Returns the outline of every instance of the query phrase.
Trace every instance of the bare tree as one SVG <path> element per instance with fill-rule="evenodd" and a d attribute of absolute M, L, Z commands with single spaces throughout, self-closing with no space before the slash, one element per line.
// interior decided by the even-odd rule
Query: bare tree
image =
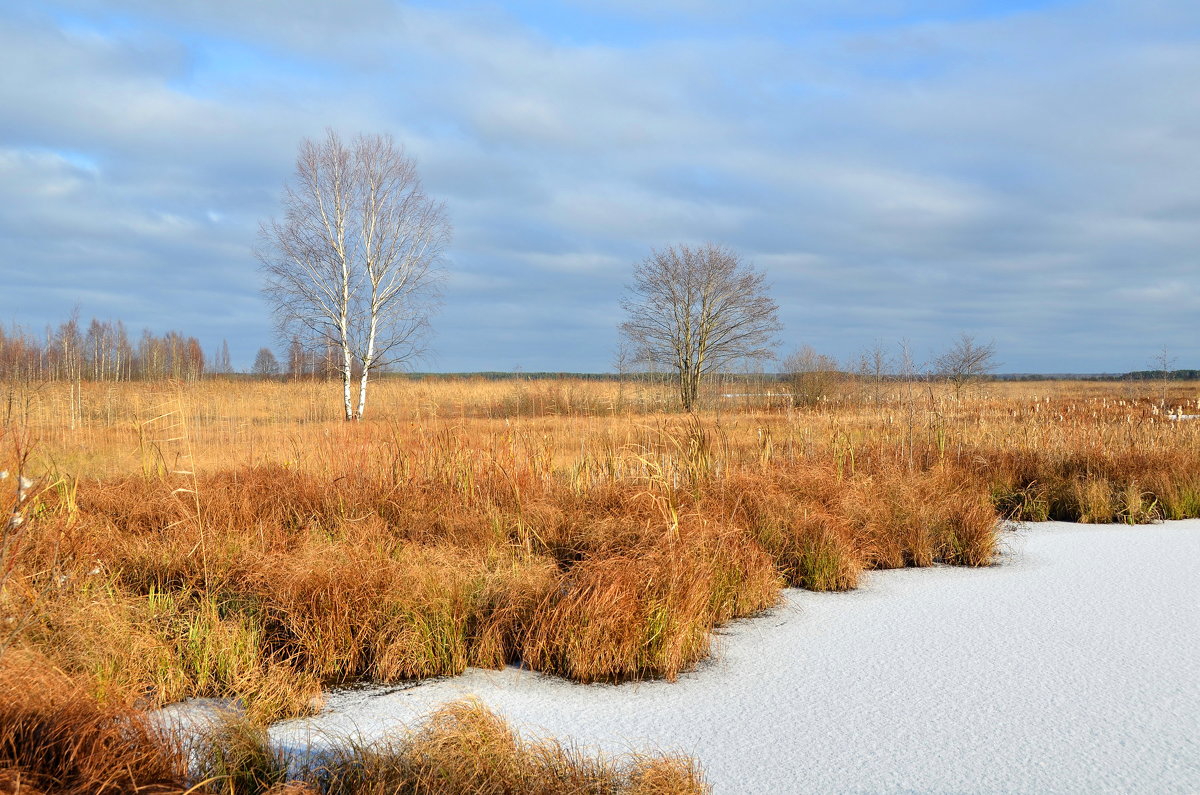
<path fill-rule="evenodd" d="M 219 374 L 227 375 L 233 372 L 232 362 L 229 348 L 227 340 L 223 339 L 213 367 L 212 372 Z"/>
<path fill-rule="evenodd" d="M 965 333 L 960 334 L 954 345 L 947 351 L 933 360 L 933 371 L 953 386 L 956 399 L 960 397 L 963 389 L 969 385 L 992 374 L 1000 364 L 995 361 L 995 345 L 992 341 L 984 345 L 976 343 L 974 337 Z"/>
<path fill-rule="evenodd" d="M 264 377 L 273 377 L 280 374 L 280 367 L 277 358 L 269 348 L 264 347 L 258 350 L 252 369 L 252 373 L 257 376 Z"/>
<path fill-rule="evenodd" d="M 1153 364 L 1161 381 L 1161 393 L 1160 408 L 1165 411 L 1167 407 L 1167 400 L 1173 368 L 1177 361 L 1176 357 L 1172 356 L 1168 347 L 1165 343 L 1153 359 Z"/>
<path fill-rule="evenodd" d="M 661 367 L 676 374 L 679 397 L 685 410 L 692 410 L 697 400 L 702 377 L 738 361 L 773 358 L 774 336 L 781 328 L 777 318 L 777 304 L 766 293 L 765 274 L 744 263 L 733 250 L 710 243 L 694 249 L 683 245 L 654 252 L 634 268 L 634 280 L 622 305 L 629 317 L 620 328 L 636 360 L 652 367 Z"/>
<path fill-rule="evenodd" d="M 872 346 L 860 354 L 858 368 L 858 374 L 864 387 L 869 388 L 871 399 L 876 406 L 882 405 L 884 396 L 883 387 L 889 380 L 895 365 L 894 360 L 889 356 L 882 340 L 877 339 Z"/>
<path fill-rule="evenodd" d="M 388 135 L 360 135 L 348 146 L 331 130 L 322 141 L 302 140 L 297 160 L 294 183 L 284 187 L 284 220 L 265 223 L 261 229 L 262 244 L 257 252 L 265 274 L 265 293 L 272 303 L 281 340 L 300 339 L 310 350 L 338 349 L 346 420 L 363 418 L 369 378 L 378 369 L 404 362 L 419 354 L 441 276 L 438 266 L 451 232 L 442 204 L 425 195 L 414 162 Z M 352 400 L 352 380 L 358 371 L 357 406 Z"/>

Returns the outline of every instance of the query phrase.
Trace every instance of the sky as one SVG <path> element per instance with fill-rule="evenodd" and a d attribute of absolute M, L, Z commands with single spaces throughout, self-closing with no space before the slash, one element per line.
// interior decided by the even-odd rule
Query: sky
<path fill-rule="evenodd" d="M 1004 372 L 1114 372 L 1149 368 L 1165 346 L 1176 367 L 1200 367 L 1200 4 L 1192 0 L 740 0 L 571 0 L 544 2 L 237 0 L 5 0 L 0 14 L 0 322 L 38 330 L 71 314 L 197 336 L 211 354 L 227 339 L 236 366 L 248 368 L 258 348 L 275 342 L 254 251 L 260 223 L 275 217 L 302 138 L 389 133 L 415 158 L 427 193 L 444 202 L 455 236 L 445 252 L 443 300 L 421 371 L 609 371 L 614 367 L 623 297 L 636 263 L 667 245 L 720 242 L 766 273 L 783 325 L 780 355 L 806 345 L 844 362 L 879 344 L 894 353 L 905 340 L 919 361 L 930 359 L 964 333 L 992 342 Z"/>

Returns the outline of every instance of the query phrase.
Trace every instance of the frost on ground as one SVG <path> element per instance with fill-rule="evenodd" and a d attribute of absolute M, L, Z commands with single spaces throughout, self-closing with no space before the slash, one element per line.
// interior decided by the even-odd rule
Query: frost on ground
<path fill-rule="evenodd" d="M 282 745 L 319 745 L 340 733 L 370 738 L 413 723 L 447 701 L 472 694 L 520 728 L 615 752 L 660 749 L 695 755 L 717 792 L 1200 792 L 1200 519 L 1137 527 L 1036 524 L 1005 534 L 1004 553 L 996 566 L 981 570 L 945 568 L 874 573 L 857 592 L 832 595 L 789 590 L 780 608 L 722 631 L 712 660 L 675 682 L 583 686 L 517 669 L 499 671 L 469 670 L 465 675 L 402 689 L 333 692 L 320 716 L 281 724 L 272 731 Z"/>

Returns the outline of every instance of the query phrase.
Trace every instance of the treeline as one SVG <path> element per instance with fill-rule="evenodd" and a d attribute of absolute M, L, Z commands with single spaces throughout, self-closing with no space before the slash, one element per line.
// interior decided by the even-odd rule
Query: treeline
<path fill-rule="evenodd" d="M 330 343 L 318 350 L 306 349 L 297 338 L 293 338 L 289 346 L 285 364 L 281 364 L 273 351 L 267 347 L 260 348 L 256 355 L 253 365 L 248 375 L 257 378 L 275 379 L 281 376 L 294 380 L 304 379 L 309 380 L 332 379 L 340 374 L 340 350 Z M 219 359 L 224 362 L 224 367 L 213 370 L 215 374 L 232 374 L 232 368 L 227 365 L 229 360 L 227 346 L 224 342 Z M 361 368 L 356 366 L 358 362 L 352 362 L 352 377 L 357 378 L 361 376 Z"/>
<path fill-rule="evenodd" d="M 1200 380 L 1200 370 L 1192 369 L 1178 369 L 1169 371 L 1159 370 L 1133 371 L 1122 377 L 1129 380 L 1144 380 L 1148 381 L 1171 380 L 1179 380 L 1183 381 Z"/>
<path fill-rule="evenodd" d="M 306 347 L 296 338 L 292 338 L 285 362 L 281 367 L 276 361 L 273 354 L 266 347 L 260 350 L 252 372 L 262 376 L 285 375 L 292 379 L 307 378 L 316 379 L 331 378 L 339 373 L 341 352 L 335 345 L 328 344 L 322 349 L 314 350 Z M 358 377 L 361 372 L 355 371 L 352 377 Z"/>
<path fill-rule="evenodd" d="M 644 374 L 592 373 L 555 371 L 528 371 L 519 370 L 515 371 L 437 372 L 404 372 L 390 373 L 389 377 L 402 378 L 412 380 L 449 380 L 476 379 L 484 381 L 501 381 L 524 380 L 536 381 L 573 380 L 606 382 L 618 381 L 623 378 L 634 379 L 662 378 L 662 375 Z"/>
<path fill-rule="evenodd" d="M 207 359 L 198 339 L 172 330 L 158 336 L 147 330 L 132 339 L 122 321 L 91 320 L 85 327 L 76 315 L 38 336 L 18 326 L 0 329 L 0 379 L 78 381 L 197 380 L 207 375 L 234 375 L 226 341 L 214 356 Z M 309 349 L 293 338 L 281 363 L 269 348 L 261 348 L 248 375 L 297 379 L 323 379 L 336 377 L 340 371 L 340 351 L 331 344 L 319 350 Z M 415 379 L 475 378 L 489 381 L 574 379 L 599 381 L 630 380 L 662 380 L 664 373 L 486 372 L 452 373 L 392 373 L 392 377 Z M 1176 369 L 1094 374 L 1046 374 L 1024 373 L 990 374 L 990 378 L 1009 381 L 1072 380 L 1116 381 L 1200 381 L 1200 369 Z M 870 368 L 864 363 L 857 371 L 841 369 L 832 359 L 821 357 L 822 365 L 785 368 L 785 372 L 723 373 L 720 379 L 726 383 L 794 380 L 798 371 L 850 378 L 866 374 Z M 937 376 L 922 372 L 890 373 L 890 368 L 875 368 L 875 380 L 927 380 Z"/>
<path fill-rule="evenodd" d="M 85 328 L 75 315 L 68 320 L 56 327 L 48 327 L 42 336 L 37 336 L 19 327 L 0 328 L 0 378 L 20 380 L 95 381 L 122 381 L 168 379 L 197 380 L 205 374 L 205 356 L 199 341 L 175 331 L 156 336 L 148 330 L 132 339 L 123 323 L 93 319 Z"/>
<path fill-rule="evenodd" d="M 6 329 L 0 325 L 0 379 L 35 381 L 98 381 L 175 380 L 194 381 L 206 376 L 234 375 L 228 343 L 224 340 L 214 356 L 207 356 L 197 338 L 172 330 L 158 336 L 147 329 L 138 336 L 132 336 L 123 322 L 93 319 L 85 325 L 74 313 L 68 320 L 39 334 L 15 325 Z M 298 340 L 292 340 L 282 365 L 268 348 L 260 349 L 250 376 L 321 379 L 334 377 L 339 371 L 339 352 L 333 345 L 317 351 L 304 348 Z"/>
<path fill-rule="evenodd" d="M 1108 382 L 1131 381 L 1191 381 L 1200 380 L 1200 369 L 1175 369 L 1173 370 L 1143 370 L 1120 373 L 1056 373 L 1046 374 L 1024 373 L 999 374 L 994 376 L 995 380 L 1010 381 L 1049 381 L 1062 380 Z"/>

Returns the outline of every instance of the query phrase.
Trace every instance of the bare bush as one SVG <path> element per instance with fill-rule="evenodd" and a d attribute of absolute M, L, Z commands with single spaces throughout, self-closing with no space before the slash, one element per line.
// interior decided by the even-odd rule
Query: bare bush
<path fill-rule="evenodd" d="M 783 365 L 783 373 L 791 392 L 793 404 L 799 406 L 816 406 L 829 400 L 844 379 L 843 373 L 839 371 L 837 362 L 833 358 L 816 352 L 811 346 L 805 345 L 785 358 Z"/>

